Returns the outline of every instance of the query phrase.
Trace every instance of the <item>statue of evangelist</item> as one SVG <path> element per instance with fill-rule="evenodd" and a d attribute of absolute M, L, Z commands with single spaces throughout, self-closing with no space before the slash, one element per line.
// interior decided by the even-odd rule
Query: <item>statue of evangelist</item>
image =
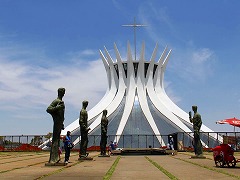
<path fill-rule="evenodd" d="M 65 107 L 64 102 L 62 99 L 65 93 L 65 88 L 59 88 L 58 91 L 58 96 L 49 106 L 46 111 L 52 116 L 53 120 L 53 130 L 52 143 L 50 153 L 49 163 L 54 164 L 54 163 L 58 163 L 60 161 L 58 153 L 59 148 L 60 144 L 60 138 L 61 130 L 64 129 L 64 123 L 63 125 L 64 119 L 64 113 Z"/>
<path fill-rule="evenodd" d="M 192 124 L 193 122 L 194 138 L 194 144 L 193 142 L 194 147 L 194 151 L 196 156 L 198 157 L 203 156 L 202 153 L 203 155 L 202 145 L 200 137 L 200 131 L 202 123 L 201 116 L 197 111 L 197 106 L 192 106 L 192 109 L 194 113 L 193 117 L 192 118 L 191 111 L 189 113 L 189 119 Z"/>
<path fill-rule="evenodd" d="M 80 126 L 81 135 L 80 152 L 80 158 L 86 158 L 88 155 L 86 151 L 87 151 L 88 139 L 88 133 L 90 129 L 89 127 L 88 129 L 88 113 L 86 109 L 88 105 L 88 101 L 83 101 L 82 104 L 82 108 L 80 112 L 79 122 Z"/>
<path fill-rule="evenodd" d="M 103 112 L 101 120 L 101 137 L 100 146 L 101 152 L 101 156 L 106 156 L 106 150 L 107 138 L 107 134 L 108 120 L 106 116 L 107 114 L 107 110 L 103 110 Z"/>

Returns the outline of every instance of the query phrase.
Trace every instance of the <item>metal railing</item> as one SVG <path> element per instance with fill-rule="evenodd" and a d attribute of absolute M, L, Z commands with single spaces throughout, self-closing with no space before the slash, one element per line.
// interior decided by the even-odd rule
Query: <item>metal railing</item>
<path fill-rule="evenodd" d="M 115 142 L 118 138 L 118 148 L 146 148 L 151 147 L 153 148 L 166 147 L 167 145 L 169 135 L 146 135 L 142 134 L 140 135 L 108 135 L 108 142 L 112 141 Z M 9 150 L 15 150 L 20 149 L 21 151 L 21 146 L 26 145 L 30 145 L 30 147 L 37 147 L 50 138 L 45 135 L 12 135 L 8 136 L 0 136 L 0 151 Z M 201 132 L 200 135 L 204 146 L 209 149 L 213 148 L 220 144 L 225 143 L 231 144 L 235 150 L 240 150 L 240 132 Z M 179 150 L 185 150 L 192 147 L 193 139 L 193 132 L 178 132 L 173 134 L 175 144 L 175 148 Z M 96 147 L 100 145 L 101 135 L 89 135 L 88 138 L 89 140 L 88 147 Z M 79 137 L 77 134 L 71 137 L 73 141 Z M 75 145 L 75 149 L 79 149 L 79 143 Z M 52 145 L 49 142 L 47 145 L 48 146 Z M 61 142 L 61 146 L 64 144 Z M 161 142 L 158 140 L 161 139 Z"/>

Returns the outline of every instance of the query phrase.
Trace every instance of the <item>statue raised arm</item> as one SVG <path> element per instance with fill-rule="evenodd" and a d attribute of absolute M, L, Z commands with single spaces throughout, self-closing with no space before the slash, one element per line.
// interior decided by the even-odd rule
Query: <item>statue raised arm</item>
<path fill-rule="evenodd" d="M 194 113 L 193 117 L 191 117 L 191 113 L 189 111 L 189 114 L 190 122 L 193 123 L 194 137 L 194 143 L 195 155 L 198 156 L 202 156 L 203 151 L 202 150 L 202 145 L 200 137 L 200 131 L 202 123 L 201 116 L 197 111 L 197 106 L 192 106 L 192 109 Z"/>

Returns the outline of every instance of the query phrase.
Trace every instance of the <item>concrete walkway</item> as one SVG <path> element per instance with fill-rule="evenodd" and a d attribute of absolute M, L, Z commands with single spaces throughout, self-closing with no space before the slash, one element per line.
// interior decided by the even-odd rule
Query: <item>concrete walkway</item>
<path fill-rule="evenodd" d="M 146 156 L 142 155 L 134 156 L 112 156 L 108 158 L 98 157 L 99 152 L 90 152 L 90 156 L 95 158 L 93 161 L 78 161 L 78 153 L 76 152 L 71 153 L 70 162 L 67 166 L 58 166 L 50 167 L 45 165 L 49 157 L 49 152 L 31 153 L 5 152 L 0 152 L 0 179 L 55 179 L 59 180 L 64 179 L 98 180 L 102 179 L 113 165 L 115 161 L 119 159 L 119 161 L 116 165 L 115 169 L 110 177 L 111 180 L 128 179 L 172 179 L 181 179 L 186 180 L 191 179 L 222 179 L 226 180 L 231 179 L 240 179 L 240 163 L 234 168 L 217 168 L 214 163 L 212 153 L 205 153 L 206 159 L 190 159 L 192 153 L 179 153 L 175 156 L 167 155 L 150 155 Z M 240 158 L 240 154 L 235 153 L 236 159 Z"/>
<path fill-rule="evenodd" d="M 150 163 L 148 161 L 144 156 L 123 156 L 121 158 L 111 179 L 113 180 L 126 179 L 149 179 L 153 180 L 158 179 L 165 179 L 167 178 L 165 174 L 164 173 L 160 171 Z"/>

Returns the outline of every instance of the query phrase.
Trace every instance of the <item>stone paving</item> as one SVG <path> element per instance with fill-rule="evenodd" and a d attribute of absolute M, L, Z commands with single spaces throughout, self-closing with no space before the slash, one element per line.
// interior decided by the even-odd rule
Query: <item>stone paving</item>
<path fill-rule="evenodd" d="M 78 152 L 71 152 L 70 163 L 66 166 L 45 166 L 45 164 L 48 160 L 49 156 L 49 152 L 0 152 L 0 179 L 32 179 L 30 180 L 39 179 L 55 179 L 59 180 L 64 179 L 82 179 L 93 180 L 108 179 L 114 180 L 127 179 L 181 179 L 185 180 L 200 179 L 222 179 L 226 180 L 231 179 L 240 179 L 240 163 L 234 168 L 217 168 L 214 163 L 212 153 L 205 153 L 206 159 L 191 159 L 192 152 L 179 152 L 176 156 L 166 155 L 137 155 L 102 157 L 98 157 L 99 152 L 90 152 L 89 156 L 94 157 L 94 161 L 78 161 Z M 235 153 L 236 159 L 240 158 L 240 153 Z M 112 174 L 108 172 L 111 169 Z M 106 178 L 107 173 L 109 176 Z M 110 168 L 114 167 L 115 169 Z"/>

